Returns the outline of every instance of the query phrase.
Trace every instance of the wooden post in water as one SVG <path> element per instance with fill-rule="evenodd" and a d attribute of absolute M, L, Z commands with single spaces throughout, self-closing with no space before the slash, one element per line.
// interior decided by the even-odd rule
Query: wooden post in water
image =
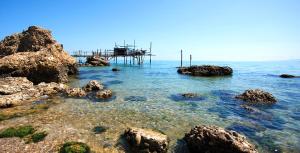
<path fill-rule="evenodd" d="M 182 49 L 181 52 L 181 68 L 182 66 L 182 55 L 183 57 L 182 53 Z"/>
<path fill-rule="evenodd" d="M 190 53 L 190 67 L 191 67 L 192 55 Z"/>
<path fill-rule="evenodd" d="M 152 62 L 151 55 L 152 57 L 152 42 L 150 42 L 150 66 Z"/>

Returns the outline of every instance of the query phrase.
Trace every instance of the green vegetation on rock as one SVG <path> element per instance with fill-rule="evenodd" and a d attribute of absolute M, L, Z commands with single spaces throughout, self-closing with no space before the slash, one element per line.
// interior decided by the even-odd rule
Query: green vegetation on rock
<path fill-rule="evenodd" d="M 68 142 L 64 144 L 60 150 L 59 153 L 90 153 L 91 151 L 90 152 L 90 147 L 87 145 L 81 142 Z"/>
<path fill-rule="evenodd" d="M 14 128 L 13 127 L 9 128 L 6 129 L 0 132 L 0 138 L 14 137 L 18 137 L 22 138 L 29 135 L 34 133 L 35 131 L 35 130 L 32 126 L 28 125 L 30 126 L 21 126 Z"/>
<path fill-rule="evenodd" d="M 33 133 L 35 134 L 31 135 L 31 141 L 35 143 L 38 142 L 43 141 L 41 140 L 45 140 L 44 139 L 47 135 L 47 134 L 44 130 L 43 132 Z"/>

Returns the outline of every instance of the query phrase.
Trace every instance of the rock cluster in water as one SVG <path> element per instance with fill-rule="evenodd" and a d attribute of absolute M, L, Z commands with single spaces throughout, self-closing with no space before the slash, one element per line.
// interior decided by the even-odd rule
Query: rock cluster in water
<path fill-rule="evenodd" d="M 67 86 L 63 84 L 53 83 L 55 82 L 49 83 L 41 83 L 37 85 L 33 85 L 33 83 L 26 78 L 24 77 L 7 77 L 5 78 L 0 78 L 0 106 L 1 108 L 10 107 L 23 104 L 23 103 L 35 101 L 41 99 L 46 95 L 48 96 L 51 95 L 59 93 L 67 89 Z"/>
<path fill-rule="evenodd" d="M 106 99 L 112 97 L 112 90 L 108 89 L 100 91 L 99 90 L 96 94 L 96 97 L 102 99 Z"/>
<path fill-rule="evenodd" d="M 25 77 L 7 77 L 5 78 L 0 78 L 0 108 L 12 107 L 17 105 L 21 105 L 25 103 L 36 101 L 42 99 L 46 96 L 50 96 L 59 94 L 64 95 L 71 97 L 85 97 L 89 91 L 94 90 L 101 92 L 100 96 L 98 98 L 106 99 L 112 96 L 112 90 L 102 90 L 104 86 L 95 80 L 90 81 L 84 88 L 73 88 L 61 83 L 57 83 L 53 82 L 49 83 L 42 82 L 37 85 L 35 85 Z M 90 86 L 92 88 L 86 88 Z"/>
<path fill-rule="evenodd" d="M 17 77 L 27 77 L 31 81 L 37 84 L 41 82 L 68 82 L 68 74 L 75 74 L 77 71 L 76 60 L 63 50 L 63 46 L 54 40 L 49 30 L 44 29 L 35 26 L 31 26 L 25 31 L 5 37 L 0 43 L 0 76 L 4 77 L 8 76 Z"/>
<path fill-rule="evenodd" d="M 197 126 L 190 131 L 190 132 L 185 135 L 184 139 L 187 143 L 190 152 L 201 153 L 257 153 L 255 146 L 248 142 L 245 137 L 233 131 L 229 131 L 219 127 L 215 126 Z"/>
<path fill-rule="evenodd" d="M 236 96 L 237 99 L 241 99 L 241 100 L 255 104 L 272 104 L 276 102 L 277 101 L 274 96 L 270 93 L 267 92 L 260 89 L 251 89 L 247 90 L 243 93 L 240 95 Z"/>
<path fill-rule="evenodd" d="M 292 75 L 288 74 L 281 74 L 280 77 L 283 78 L 296 78 L 297 76 Z"/>
<path fill-rule="evenodd" d="M 108 66 L 110 65 L 109 61 L 104 58 L 105 57 L 95 56 L 90 56 L 92 57 L 88 57 L 86 63 L 87 64 L 91 66 Z"/>
<path fill-rule="evenodd" d="M 203 66 L 199 66 L 183 67 L 179 68 L 177 72 L 181 74 L 183 74 L 195 76 L 223 76 L 232 75 L 233 71 L 232 68 L 226 66 L 224 67 L 209 65 L 201 65 Z"/>
<path fill-rule="evenodd" d="M 167 152 L 169 141 L 167 136 L 161 133 L 146 129 L 137 128 L 131 127 L 126 130 L 124 134 L 125 137 L 131 146 L 133 146 L 133 149 L 135 149 L 135 152 L 154 153 L 154 152 L 159 153 L 163 153 Z"/>

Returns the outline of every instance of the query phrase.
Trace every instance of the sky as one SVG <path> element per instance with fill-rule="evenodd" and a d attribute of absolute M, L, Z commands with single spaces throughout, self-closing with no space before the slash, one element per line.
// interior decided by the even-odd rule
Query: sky
<path fill-rule="evenodd" d="M 5 36 L 24 30 L 31 25 L 35 25 L 50 29 L 56 40 L 63 44 L 65 49 L 70 53 L 77 50 L 113 49 L 115 42 L 121 45 L 125 39 L 127 44 L 133 44 L 134 39 L 138 48 L 148 49 L 151 41 L 153 45 L 154 60 L 180 60 L 180 50 L 183 49 L 184 59 L 188 59 L 190 53 L 193 57 L 193 60 L 220 61 L 256 61 L 300 59 L 300 0 L 34 0 L 0 0 L 0 37 L 1 41 Z"/>

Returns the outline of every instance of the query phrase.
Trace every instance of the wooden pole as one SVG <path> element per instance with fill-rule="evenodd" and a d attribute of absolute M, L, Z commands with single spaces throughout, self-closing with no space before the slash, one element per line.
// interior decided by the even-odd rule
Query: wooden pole
<path fill-rule="evenodd" d="M 182 53 L 182 49 L 181 52 L 181 68 L 182 66 L 182 55 L 183 57 Z"/>
<path fill-rule="evenodd" d="M 152 42 L 150 42 L 150 66 L 152 62 L 152 57 L 151 59 L 152 55 Z"/>
<path fill-rule="evenodd" d="M 191 67 L 192 55 L 190 53 L 190 67 Z"/>

